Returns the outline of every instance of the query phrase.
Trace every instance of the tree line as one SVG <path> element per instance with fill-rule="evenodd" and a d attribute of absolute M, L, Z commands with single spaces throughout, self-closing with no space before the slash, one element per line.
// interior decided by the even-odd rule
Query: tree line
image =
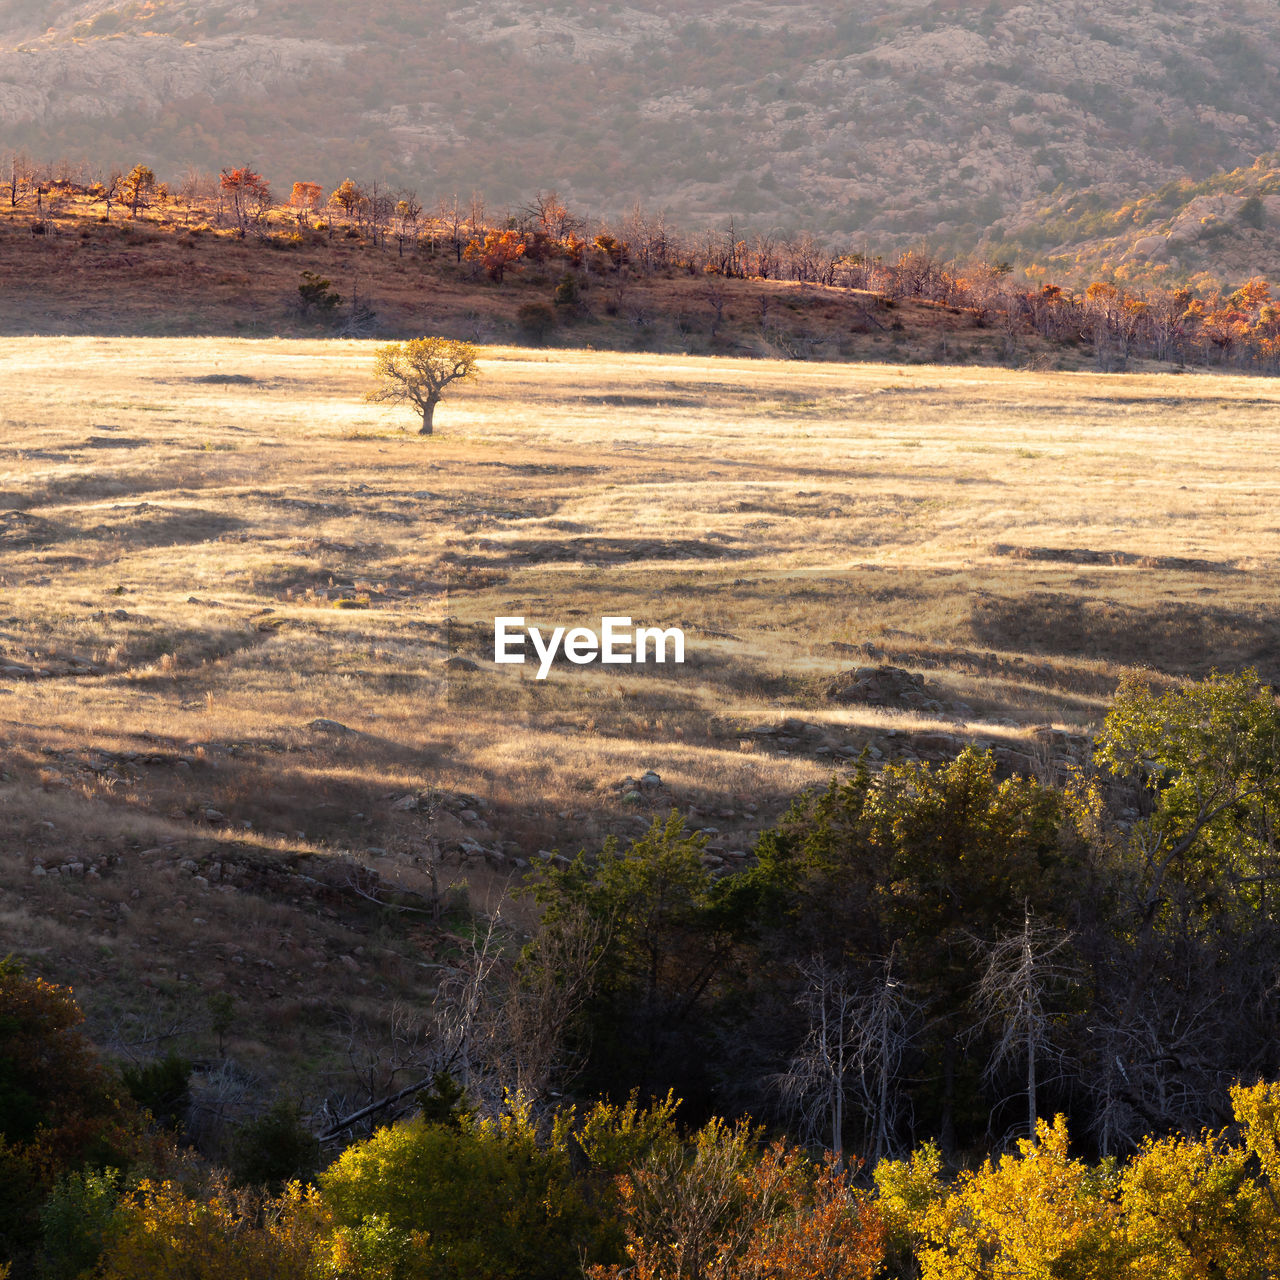
<path fill-rule="evenodd" d="M 186 1067 L 169 1059 L 114 1073 L 87 1046 L 69 992 L 0 966 L 0 1248 L 18 1276 L 568 1277 L 736 1277 L 1272 1276 L 1279 1262 L 1280 1097 L 1275 976 L 1280 970 L 1280 706 L 1250 671 L 1191 683 L 1123 683 L 1099 733 L 1093 765 L 1065 784 L 997 772 L 991 755 L 970 749 L 950 763 L 867 766 L 800 796 L 742 869 L 723 871 L 673 812 L 639 839 L 548 862 L 526 887 L 541 911 L 523 939 L 499 911 L 477 927 L 435 992 L 369 1060 L 360 1080 L 306 1112 L 280 1105 L 247 1122 L 216 1154 L 181 1146 Z"/>
<path fill-rule="evenodd" d="M 305 235 L 355 235 L 372 246 L 432 258 L 445 256 L 498 284 L 527 264 L 558 266 L 565 272 L 555 301 L 572 304 L 582 277 L 599 274 L 617 281 L 680 273 L 705 278 L 707 298 L 721 316 L 725 298 L 717 282 L 729 279 L 777 280 L 870 292 L 883 301 L 915 300 L 947 307 L 1003 334 L 1009 359 L 1023 355 L 1028 335 L 1087 348 L 1100 370 L 1123 370 L 1133 358 L 1280 373 L 1280 301 L 1260 275 L 1232 289 L 1134 288 L 1102 278 L 1078 290 L 1021 278 L 1004 263 L 946 261 L 927 249 L 909 250 L 890 260 L 825 244 L 809 233 L 745 232 L 733 221 L 695 235 L 671 224 L 665 215 L 636 208 L 623 218 L 601 223 L 571 210 L 555 191 L 541 191 L 519 209 L 488 210 L 481 196 L 441 198 L 431 210 L 416 191 L 346 178 L 331 191 L 315 181 L 297 180 L 284 198 L 250 165 L 226 168 L 218 176 L 191 171 L 171 187 L 144 164 L 92 177 L 69 163 L 42 167 L 16 151 L 10 154 L 3 189 L 11 209 L 35 203 L 34 229 L 49 229 L 60 201 L 73 194 L 101 200 L 108 218 L 114 205 L 134 219 L 149 209 L 234 229 L 236 236 L 300 241 Z M 868 324 L 882 323 L 868 310 Z"/>

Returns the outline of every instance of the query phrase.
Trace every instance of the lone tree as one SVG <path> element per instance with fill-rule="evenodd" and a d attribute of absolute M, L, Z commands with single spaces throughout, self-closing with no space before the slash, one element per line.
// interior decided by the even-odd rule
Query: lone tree
<path fill-rule="evenodd" d="M 473 344 L 441 337 L 424 337 L 401 343 L 392 343 L 377 349 L 374 373 L 379 383 L 364 399 L 376 403 L 411 403 L 422 412 L 422 424 L 419 434 L 432 434 L 434 411 L 446 387 L 453 382 L 471 380 L 478 376 L 476 351 Z"/>

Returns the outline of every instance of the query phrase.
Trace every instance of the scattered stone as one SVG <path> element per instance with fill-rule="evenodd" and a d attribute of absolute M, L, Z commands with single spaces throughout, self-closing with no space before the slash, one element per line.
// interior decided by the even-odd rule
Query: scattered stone
<path fill-rule="evenodd" d="M 655 771 L 650 770 L 643 774 L 639 780 L 640 787 L 647 790 L 656 789 L 662 785 L 662 780 L 660 775 Z"/>
<path fill-rule="evenodd" d="M 419 800 L 417 795 L 413 794 L 407 794 L 394 802 L 390 807 L 393 812 L 415 812 L 419 810 Z"/>
<path fill-rule="evenodd" d="M 479 664 L 474 660 L 461 656 L 454 656 L 447 659 L 444 665 L 448 670 L 471 671 L 476 671 L 480 669 Z"/>

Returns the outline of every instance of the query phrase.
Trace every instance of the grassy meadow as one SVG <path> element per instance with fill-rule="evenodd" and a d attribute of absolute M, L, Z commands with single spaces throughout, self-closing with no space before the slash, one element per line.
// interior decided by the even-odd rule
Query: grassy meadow
<path fill-rule="evenodd" d="M 1143 668 L 1157 681 L 1256 664 L 1266 680 L 1280 675 L 1274 606 L 1280 548 L 1280 393 L 1258 379 L 1165 374 L 1116 375 L 483 348 L 480 379 L 444 400 L 433 439 L 418 438 L 412 413 L 363 404 L 375 344 L 367 341 L 68 338 L 0 339 L 0 907 L 5 949 L 37 959 L 41 975 L 75 985 L 96 1036 L 117 1053 L 148 1056 L 161 1044 L 230 1045 L 247 1078 L 334 1079 L 437 981 L 460 917 L 428 909 L 441 882 L 462 882 L 483 911 L 537 859 L 635 833 L 673 805 L 710 830 L 712 857 L 733 865 L 796 791 L 867 758 L 944 758 L 972 740 L 995 748 L 1004 768 L 1053 770 L 1082 757 L 1122 673 Z M 687 664 L 634 670 L 557 665 L 548 679 L 491 662 L 493 616 L 523 613 L 532 625 L 596 624 L 603 613 L 686 629 Z M 848 694 L 855 668 L 905 668 L 885 698 Z M 208 1001 L 220 989 L 235 995 L 230 1016 Z"/>

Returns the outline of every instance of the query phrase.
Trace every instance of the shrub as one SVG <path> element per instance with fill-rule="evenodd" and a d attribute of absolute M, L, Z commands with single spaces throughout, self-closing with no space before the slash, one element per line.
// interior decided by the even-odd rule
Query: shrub
<path fill-rule="evenodd" d="M 1260 196 L 1255 194 L 1245 199 L 1237 210 L 1237 219 L 1243 225 L 1257 229 L 1263 229 L 1266 224 L 1266 213 L 1264 204 Z"/>
<path fill-rule="evenodd" d="M 331 289 L 331 281 L 310 270 L 306 270 L 301 273 L 301 282 L 298 289 L 302 312 L 306 315 L 314 311 L 324 315 L 332 313 L 344 301 L 339 294 Z"/>
<path fill-rule="evenodd" d="M 264 1201 L 247 1193 L 234 1193 L 217 1184 L 206 1197 L 195 1199 L 174 1183 L 144 1181 L 120 1208 L 119 1225 L 106 1249 L 98 1275 L 103 1280 L 246 1280 L 250 1277 L 277 1280 L 314 1280 L 316 1255 L 321 1250 L 324 1216 L 315 1196 L 292 1185 L 280 1199 Z"/>
<path fill-rule="evenodd" d="M 554 302 L 557 306 L 574 307 L 580 303 L 580 287 L 576 276 L 571 273 L 566 273 L 558 283 L 554 295 Z"/>
<path fill-rule="evenodd" d="M 522 334 L 530 340 L 541 343 L 556 327 L 556 317 L 552 308 L 544 303 L 529 303 L 520 307 L 517 313 L 517 320 Z"/>
<path fill-rule="evenodd" d="M 175 1053 L 171 1052 L 163 1058 L 137 1067 L 125 1067 L 120 1074 L 129 1094 L 162 1128 L 175 1129 L 183 1123 L 190 1100 L 189 1082 L 192 1064 Z"/>
<path fill-rule="evenodd" d="M 120 1176 L 114 1169 L 99 1173 L 91 1171 L 66 1175 L 54 1189 L 41 1212 L 41 1224 L 43 1237 L 42 1280 L 73 1280 L 96 1266 L 114 1229 L 122 1221 L 119 1209 Z"/>
<path fill-rule="evenodd" d="M 319 1166 L 321 1155 L 319 1142 L 304 1124 L 297 1106 L 281 1099 L 258 1119 L 248 1122 L 237 1130 L 232 1143 L 231 1165 L 236 1181 L 242 1184 L 264 1186 L 278 1193 L 288 1181 L 309 1181 Z"/>
<path fill-rule="evenodd" d="M 524 1280 L 556 1280 L 579 1272 L 579 1247 L 598 1257 L 591 1243 L 596 1223 L 572 1172 L 563 1132 L 544 1145 L 527 1110 L 519 1108 L 501 1119 L 466 1125 L 428 1123 L 420 1118 L 380 1130 L 370 1140 L 345 1152 L 319 1179 L 323 1198 L 339 1227 L 339 1242 L 365 1265 L 391 1252 L 404 1257 L 403 1280 L 449 1280 L 464 1275 L 479 1280 L 497 1280 L 518 1275 Z"/>

